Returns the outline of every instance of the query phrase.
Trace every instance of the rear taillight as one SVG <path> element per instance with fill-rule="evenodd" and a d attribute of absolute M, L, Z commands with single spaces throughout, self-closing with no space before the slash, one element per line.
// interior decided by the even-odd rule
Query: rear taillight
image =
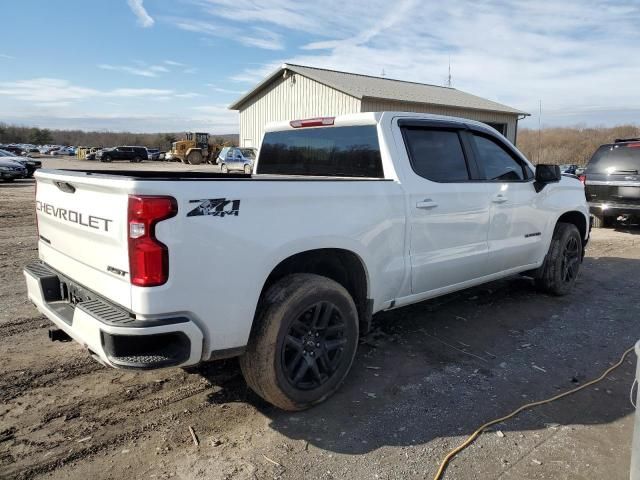
<path fill-rule="evenodd" d="M 163 196 L 129 196 L 128 207 L 128 236 L 130 275 L 131 283 L 136 286 L 149 287 L 162 285 L 167 281 L 169 272 L 168 248 L 155 238 L 155 226 L 158 222 L 175 216 L 178 210 L 176 201 L 173 197 Z"/>
<path fill-rule="evenodd" d="M 579 181 L 583 184 L 585 184 L 586 180 L 586 175 L 582 174 L 580 175 L 578 175 L 578 177 Z"/>

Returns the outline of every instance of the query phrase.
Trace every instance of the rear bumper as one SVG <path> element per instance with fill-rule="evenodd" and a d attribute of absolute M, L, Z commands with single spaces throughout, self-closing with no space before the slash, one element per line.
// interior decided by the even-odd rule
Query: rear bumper
<path fill-rule="evenodd" d="M 633 205 L 621 203 L 589 202 L 589 209 L 591 214 L 601 216 L 615 216 L 623 214 L 635 215 L 640 215 L 640 205 Z"/>
<path fill-rule="evenodd" d="M 180 316 L 170 316 L 148 320 L 139 320 L 131 313 L 106 301 L 94 293 L 73 283 L 44 263 L 37 261 L 28 265 L 24 270 L 29 299 L 34 303 L 38 310 L 50 319 L 54 324 L 87 349 L 98 361 L 115 368 L 150 369 L 177 366 L 186 366 L 198 364 L 202 358 L 203 336 L 201 331 L 190 319 Z M 73 303 L 65 298 L 71 296 L 83 299 Z M 73 289 L 73 296 L 68 293 L 68 288 Z"/>

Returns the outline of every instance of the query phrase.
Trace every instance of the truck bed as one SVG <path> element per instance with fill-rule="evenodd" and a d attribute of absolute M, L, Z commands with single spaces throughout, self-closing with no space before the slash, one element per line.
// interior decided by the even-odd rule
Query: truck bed
<path fill-rule="evenodd" d="M 221 180 L 286 181 L 391 181 L 391 179 L 372 177 L 317 176 L 293 175 L 252 174 L 236 173 L 221 173 L 206 171 L 172 171 L 130 170 L 100 170 L 62 169 L 42 169 L 40 174 L 55 174 L 70 175 L 82 177 L 124 177 L 133 180 L 158 181 L 198 181 Z"/>

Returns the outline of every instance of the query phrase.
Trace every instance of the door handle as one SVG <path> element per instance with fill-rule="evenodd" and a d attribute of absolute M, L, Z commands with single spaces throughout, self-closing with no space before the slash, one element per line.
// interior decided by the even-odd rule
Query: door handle
<path fill-rule="evenodd" d="M 424 201 L 420 201 L 416 203 L 416 207 L 420 209 L 430 209 L 434 208 L 438 206 L 438 204 L 430 199 L 425 199 Z"/>
<path fill-rule="evenodd" d="M 508 197 L 505 195 L 501 194 L 497 194 L 493 196 L 492 200 L 495 204 L 496 203 L 500 204 L 508 201 Z"/>

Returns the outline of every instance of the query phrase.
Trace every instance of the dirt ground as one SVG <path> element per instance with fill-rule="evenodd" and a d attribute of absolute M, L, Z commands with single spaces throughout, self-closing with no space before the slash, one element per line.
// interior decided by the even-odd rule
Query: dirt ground
<path fill-rule="evenodd" d="M 374 317 L 373 332 L 361 341 L 356 361 L 345 385 L 332 399 L 309 411 L 292 414 L 271 407 L 246 388 L 235 360 L 208 364 L 195 372 L 173 369 L 139 373 L 105 368 L 95 362 L 75 343 L 51 343 L 46 336 L 50 324 L 27 300 L 21 268 L 37 255 L 32 180 L 0 185 L 0 478 L 95 479 L 147 478 L 212 479 L 431 479 L 442 457 L 481 423 L 505 414 L 523 403 L 552 396 L 597 376 L 640 338 L 640 229 L 594 230 L 574 295 L 558 298 L 536 293 L 529 280 L 518 276 Z M 445 479 L 628 479 L 634 413 L 628 395 L 634 377 L 635 355 L 630 355 L 622 367 L 601 383 L 571 397 L 525 413 L 482 435 L 472 446 L 456 457 L 447 471 Z M 87 167 L 87 163 L 52 158 L 44 166 Z M 195 446 L 188 427 L 192 427 L 200 442 Z M 122 168 L 126 164 L 96 165 L 103 168 Z M 136 168 L 158 168 L 158 164 L 144 163 Z M 175 163 L 161 168 L 185 168 Z"/>

